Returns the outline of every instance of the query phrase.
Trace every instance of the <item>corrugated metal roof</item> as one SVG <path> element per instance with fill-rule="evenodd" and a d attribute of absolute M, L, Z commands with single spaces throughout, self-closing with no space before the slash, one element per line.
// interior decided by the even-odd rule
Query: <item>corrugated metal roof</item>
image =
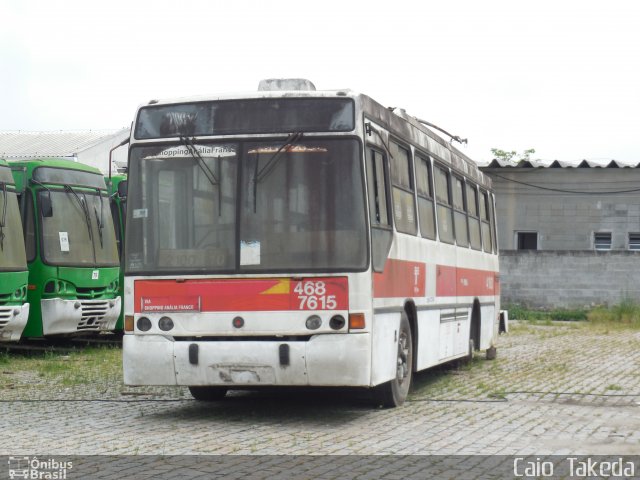
<path fill-rule="evenodd" d="M 10 131 L 0 132 L 0 158 L 22 158 L 38 156 L 47 157 L 64 157 L 73 156 L 102 142 L 110 140 L 116 136 L 122 136 L 130 130 L 126 128 L 118 130 L 78 131 L 35 132 L 17 131 Z"/>
<path fill-rule="evenodd" d="M 556 160 L 551 162 L 547 161 L 537 160 L 522 161 L 515 163 L 503 160 L 493 159 L 489 164 L 480 166 L 480 168 L 639 168 L 640 162 L 633 164 L 624 163 L 613 160 L 607 162 L 582 160 L 581 162 L 565 162 Z"/>

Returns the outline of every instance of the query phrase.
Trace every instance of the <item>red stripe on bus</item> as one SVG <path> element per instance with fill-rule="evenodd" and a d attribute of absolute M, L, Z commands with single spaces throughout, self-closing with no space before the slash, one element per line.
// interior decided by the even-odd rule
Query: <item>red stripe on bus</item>
<path fill-rule="evenodd" d="M 470 296 L 493 296 L 499 294 L 499 286 L 497 272 L 465 268 L 459 268 L 448 266 L 438 265 L 436 268 L 436 296 L 441 297 Z"/>
<path fill-rule="evenodd" d="M 380 273 L 374 273 L 373 280 L 374 298 L 412 297 L 420 297 L 425 296 L 426 288 L 426 263 L 414 262 L 392 259 L 387 259 L 385 263 L 384 271 Z"/>
<path fill-rule="evenodd" d="M 171 280 L 137 280 L 134 285 L 134 309 L 136 313 L 201 311 L 208 312 L 316 310 L 348 310 L 348 282 L 346 277 L 332 277 L 320 278 L 315 277 L 298 280 L 287 278 L 263 279 L 197 279 L 181 281 Z"/>

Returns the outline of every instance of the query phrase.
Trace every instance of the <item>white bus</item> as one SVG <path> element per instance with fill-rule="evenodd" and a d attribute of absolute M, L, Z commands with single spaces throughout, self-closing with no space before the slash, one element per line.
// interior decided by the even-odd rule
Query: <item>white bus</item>
<path fill-rule="evenodd" d="M 269 386 L 346 386 L 371 388 L 381 405 L 400 406 L 407 396 L 413 372 L 474 354 L 473 349 L 493 348 L 498 332 L 499 292 L 494 200 L 490 181 L 469 159 L 417 119 L 400 110 L 387 109 L 367 96 L 349 90 L 317 91 L 309 81 L 263 81 L 257 93 L 151 102 L 138 108 L 132 130 L 129 155 L 129 187 L 125 257 L 125 334 L 123 342 L 124 382 L 128 385 L 184 385 L 198 401 L 222 398 L 228 390 Z"/>

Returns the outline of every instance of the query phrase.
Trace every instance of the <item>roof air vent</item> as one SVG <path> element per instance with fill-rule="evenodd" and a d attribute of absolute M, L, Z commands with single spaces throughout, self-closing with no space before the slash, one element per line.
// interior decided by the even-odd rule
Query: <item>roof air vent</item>
<path fill-rule="evenodd" d="M 258 88 L 258 91 L 279 91 L 284 90 L 315 91 L 316 89 L 314 84 L 310 81 L 306 79 L 265 79 L 260 81 Z"/>

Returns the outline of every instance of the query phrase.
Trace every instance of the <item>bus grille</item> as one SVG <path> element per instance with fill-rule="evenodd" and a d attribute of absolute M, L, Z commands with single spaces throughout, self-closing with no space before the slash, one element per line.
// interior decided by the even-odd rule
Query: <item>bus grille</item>
<path fill-rule="evenodd" d="M 7 303 L 11 297 L 11 295 L 10 294 L 6 294 L 4 295 L 0 295 L 0 305 L 3 305 Z M 1 316 L 1 312 L 0 314 Z"/>
<path fill-rule="evenodd" d="M 0 330 L 2 330 L 9 322 L 13 314 L 14 307 L 0 307 Z"/>
<path fill-rule="evenodd" d="M 81 301 L 81 319 L 77 327 L 78 331 L 100 330 L 103 324 L 106 323 L 105 317 L 109 309 L 109 301 Z"/>
<path fill-rule="evenodd" d="M 91 299 L 103 297 L 106 291 L 106 287 L 94 287 L 90 288 L 82 287 L 76 287 L 76 291 L 78 299 Z"/>

